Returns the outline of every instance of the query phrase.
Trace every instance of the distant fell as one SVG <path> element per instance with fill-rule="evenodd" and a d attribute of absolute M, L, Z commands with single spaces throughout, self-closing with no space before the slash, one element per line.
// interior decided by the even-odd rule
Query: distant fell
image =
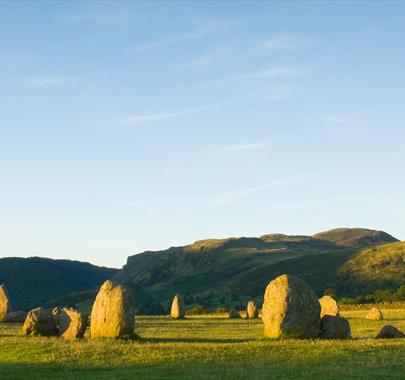
<path fill-rule="evenodd" d="M 394 243 L 375 246 L 360 250 L 340 267 L 337 274 L 338 283 L 342 292 L 354 295 L 362 295 L 372 293 L 377 290 L 395 290 L 400 286 L 405 284 L 405 242 Z"/>
<path fill-rule="evenodd" d="M 315 234 L 314 238 L 323 240 L 331 242 L 344 247 L 362 247 L 379 244 L 398 242 L 398 240 L 392 236 L 385 232 L 381 231 L 368 229 L 358 228 L 337 228 L 331 230 Z"/>
<path fill-rule="evenodd" d="M 249 237 L 201 240 L 189 245 L 178 247 L 172 247 L 166 250 L 140 253 L 129 257 L 125 266 L 113 278 L 131 287 L 139 294 L 137 301 L 142 311 L 148 311 L 151 304 L 162 303 L 166 308 L 176 292 L 185 296 L 186 303 L 190 305 L 202 304 L 209 307 L 224 305 L 243 308 L 245 301 L 252 298 L 260 304 L 265 287 L 269 281 L 281 274 L 286 273 L 297 275 L 305 281 L 321 296 L 326 289 L 339 289 L 345 294 L 353 294 L 348 283 L 346 289 L 340 286 L 338 274 L 340 268 L 362 248 L 398 240 L 385 232 L 362 229 L 340 228 L 311 236 L 299 235 L 269 234 L 258 237 Z"/>
<path fill-rule="evenodd" d="M 113 276 L 118 271 L 115 269 L 100 267 L 84 262 L 65 260 L 54 260 L 46 258 L 35 257 L 25 258 L 10 257 L 0 259 L 0 283 L 5 285 L 9 294 L 12 308 L 16 310 L 20 309 L 27 310 L 34 307 L 47 304 L 50 300 L 58 298 L 73 292 L 80 292 L 92 290 L 96 290 L 105 280 Z"/>

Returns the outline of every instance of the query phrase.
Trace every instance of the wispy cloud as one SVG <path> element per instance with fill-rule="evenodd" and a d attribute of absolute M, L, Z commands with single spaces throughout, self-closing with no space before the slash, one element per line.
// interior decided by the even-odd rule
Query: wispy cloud
<path fill-rule="evenodd" d="M 293 77 L 298 76 L 303 71 L 298 69 L 289 67 L 270 67 L 272 68 L 263 69 L 250 72 L 243 73 L 237 74 L 243 78 L 253 78 L 264 79 L 268 78 Z"/>
<path fill-rule="evenodd" d="M 80 12 L 74 12 L 61 14 L 57 14 L 54 16 L 58 19 L 62 19 L 68 22 L 77 23 L 90 23 L 107 26 L 110 25 L 117 25 L 129 20 L 130 16 L 129 12 L 127 11 L 115 9 L 108 7 L 108 9 L 95 9 L 87 10 Z"/>
<path fill-rule="evenodd" d="M 38 75 L 29 77 L 25 79 L 26 83 L 31 86 L 36 87 L 48 86 L 63 85 L 70 83 L 74 81 L 101 76 L 105 73 L 87 73 L 89 74 L 71 75 Z"/>
<path fill-rule="evenodd" d="M 304 70 L 299 68 L 287 67 L 272 67 L 250 71 L 230 73 L 220 78 L 214 80 L 206 81 L 192 85 L 186 86 L 176 90 L 175 92 L 179 93 L 191 91 L 206 90 L 210 90 L 214 88 L 226 87 L 238 85 L 239 86 L 245 82 L 256 80 L 262 83 L 266 80 L 270 81 L 279 78 L 287 78 L 298 77 L 304 74 Z M 280 100 L 290 97 L 291 93 L 287 94 L 286 87 L 281 88 L 279 85 L 276 90 L 275 88 L 274 94 L 270 94 L 273 99 L 270 100 Z"/>
<path fill-rule="evenodd" d="M 228 152 L 232 152 L 251 151 L 256 151 L 261 150 L 267 147 L 267 143 L 247 143 L 243 144 L 237 144 L 229 145 L 224 147 L 224 150 Z"/>
<path fill-rule="evenodd" d="M 227 204 L 236 202 L 241 200 L 258 194 L 267 192 L 283 186 L 298 182 L 298 179 L 294 178 L 295 179 L 289 178 L 291 179 L 279 179 L 272 182 L 259 185 L 236 190 L 223 193 L 213 196 L 208 199 L 209 203 L 214 205 L 221 204 Z"/>
<path fill-rule="evenodd" d="M 173 112 L 168 112 L 152 114 L 137 115 L 133 115 L 126 117 L 113 120 L 107 125 L 114 126 L 125 126 L 141 124 L 151 122 L 157 122 L 180 117 L 201 112 L 207 110 L 212 109 L 217 107 L 215 106 L 207 106 L 201 107 L 193 108 L 185 110 Z"/>
<path fill-rule="evenodd" d="M 307 48 L 313 45 L 315 41 L 312 37 L 299 35 L 295 34 L 278 34 L 260 42 L 257 47 L 260 50 L 299 50 Z"/>
<path fill-rule="evenodd" d="M 348 126 L 356 124 L 358 124 L 361 122 L 361 118 L 357 115 L 341 115 L 335 114 L 337 115 L 328 115 L 323 118 L 323 121 L 330 124 L 343 125 Z"/>
<path fill-rule="evenodd" d="M 214 62 L 214 58 L 212 54 L 205 54 L 201 56 L 187 62 L 178 65 L 177 68 L 181 70 L 200 71 L 210 65 Z"/>
<path fill-rule="evenodd" d="M 136 48 L 136 52 L 143 52 L 154 49 L 166 47 L 176 44 L 184 42 L 201 38 L 207 36 L 208 34 L 222 30 L 229 26 L 229 22 L 219 21 L 207 21 L 207 22 L 200 24 L 195 30 L 174 36 L 160 39 L 140 44 Z"/>

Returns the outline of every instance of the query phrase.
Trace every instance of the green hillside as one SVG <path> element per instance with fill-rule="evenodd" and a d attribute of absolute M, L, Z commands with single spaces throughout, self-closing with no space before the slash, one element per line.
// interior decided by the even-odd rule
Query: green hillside
<path fill-rule="evenodd" d="M 61 304 L 76 303 L 68 298 L 64 298 L 70 293 L 75 292 L 92 291 L 95 295 L 95 290 L 99 287 L 101 283 L 115 274 L 118 270 L 108 268 L 95 266 L 88 263 L 66 260 L 55 260 L 37 257 L 25 258 L 13 258 L 0 258 L 0 284 L 4 284 L 8 291 L 11 301 L 11 305 L 13 309 L 23 309 L 27 310 L 34 307 L 51 303 L 55 298 L 55 304 Z M 82 294 L 78 299 L 88 298 L 92 295 L 86 294 Z"/>
<path fill-rule="evenodd" d="M 296 274 L 310 284 L 320 296 L 327 289 L 339 289 L 342 295 L 354 295 L 348 282 L 342 288 L 340 269 L 357 254 L 362 247 L 390 242 L 398 240 L 383 232 L 363 229 L 338 229 L 312 236 L 290 236 L 278 234 L 266 235 L 259 238 L 233 238 L 217 240 L 205 240 L 183 247 L 173 247 L 163 251 L 147 252 L 129 257 L 126 266 L 113 277 L 118 281 L 132 287 L 136 293 L 138 306 L 143 311 L 149 311 L 150 304 L 162 303 L 166 308 L 174 293 L 178 292 L 185 295 L 187 304 L 201 304 L 211 307 L 222 305 L 243 306 L 248 299 L 253 298 L 261 304 L 264 288 L 270 280 L 282 273 Z"/>
<path fill-rule="evenodd" d="M 340 292 L 355 295 L 369 294 L 377 290 L 395 290 L 400 286 L 405 284 L 405 242 L 396 242 L 398 243 L 387 244 L 373 247 L 361 250 L 353 256 L 339 268 L 337 275 L 338 284 Z"/>
<path fill-rule="evenodd" d="M 0 258 L 0 283 L 4 283 L 9 291 L 14 309 L 28 309 L 39 305 L 52 306 L 74 306 L 84 311 L 89 311 L 99 285 L 109 277 L 130 287 L 134 290 L 138 311 L 144 313 L 161 313 L 167 310 L 173 295 L 178 292 L 184 295 L 187 306 L 202 305 L 212 308 L 223 306 L 243 307 L 250 297 L 261 305 L 264 290 L 269 281 L 281 274 L 287 273 L 299 276 L 321 296 L 327 288 L 340 296 L 348 297 L 370 294 L 379 289 L 396 289 L 401 285 L 405 285 L 405 243 L 396 242 L 395 238 L 383 232 L 364 229 L 337 229 L 310 236 L 290 236 L 279 234 L 270 234 L 260 237 L 201 240 L 189 245 L 155 252 L 149 251 L 129 257 L 126 265 L 120 271 L 75 261 L 38 258 Z"/>
<path fill-rule="evenodd" d="M 314 235 L 315 238 L 324 240 L 335 243 L 341 246 L 348 247 L 361 247 L 373 245 L 377 244 L 397 242 L 398 240 L 383 231 L 379 231 L 367 229 L 357 228 L 337 228 L 328 231 L 319 233 Z"/>

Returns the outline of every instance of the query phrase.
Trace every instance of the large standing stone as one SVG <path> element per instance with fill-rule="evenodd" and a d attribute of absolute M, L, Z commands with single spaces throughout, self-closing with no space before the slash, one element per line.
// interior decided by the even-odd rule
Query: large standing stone
<path fill-rule="evenodd" d="M 134 332 L 135 317 L 134 316 L 134 299 L 131 290 L 121 285 L 114 283 L 108 279 L 101 287 L 93 305 L 91 316 L 91 326 L 90 330 L 92 338 L 101 337 L 117 337 L 132 336 Z"/>
<path fill-rule="evenodd" d="M 338 315 L 337 316 L 325 315 L 321 319 L 320 332 L 319 337 L 323 339 L 351 339 L 351 331 L 349 322 L 344 318 Z"/>
<path fill-rule="evenodd" d="M 327 295 L 319 299 L 319 302 L 321 306 L 321 318 L 325 315 L 334 316 L 339 315 L 339 309 L 336 301 L 331 297 Z"/>
<path fill-rule="evenodd" d="M 384 318 L 382 313 L 379 309 L 374 307 L 367 313 L 366 318 L 366 319 L 371 320 L 383 320 Z"/>
<path fill-rule="evenodd" d="M 171 312 L 170 314 L 171 318 L 179 319 L 180 318 L 184 318 L 185 312 L 185 308 L 184 303 L 182 297 L 178 294 L 177 293 L 174 297 L 171 307 Z"/>
<path fill-rule="evenodd" d="M 9 309 L 9 298 L 6 290 L 4 286 L 5 285 L 0 285 L 0 322 L 2 322 L 3 321 L 10 310 Z"/>
<path fill-rule="evenodd" d="M 23 326 L 23 330 L 26 336 L 27 335 L 52 336 L 58 336 L 58 331 L 55 319 L 52 310 L 39 307 L 30 311 L 27 316 Z"/>
<path fill-rule="evenodd" d="M 387 325 L 385 326 L 384 326 L 376 337 L 376 339 L 386 339 L 401 338 L 405 338 L 405 334 L 403 333 L 395 327 L 391 325 Z"/>
<path fill-rule="evenodd" d="M 249 301 L 247 305 L 246 316 L 246 318 L 251 319 L 259 318 L 258 317 L 258 313 L 259 313 L 257 308 L 254 302 L 253 301 Z"/>
<path fill-rule="evenodd" d="M 320 306 L 318 298 L 309 286 L 299 279 L 293 276 L 287 275 L 282 275 L 270 282 L 265 291 L 264 302 L 262 310 L 262 319 L 264 323 L 264 332 L 267 337 L 274 338 L 315 338 L 318 336 L 320 324 Z"/>
<path fill-rule="evenodd" d="M 6 316 L 4 320 L 4 323 L 22 323 L 25 321 L 27 314 L 25 311 L 10 311 Z"/>
<path fill-rule="evenodd" d="M 54 308 L 53 312 L 58 330 L 59 336 L 67 340 L 71 340 L 83 337 L 86 329 L 88 316 L 82 314 L 71 308 Z"/>

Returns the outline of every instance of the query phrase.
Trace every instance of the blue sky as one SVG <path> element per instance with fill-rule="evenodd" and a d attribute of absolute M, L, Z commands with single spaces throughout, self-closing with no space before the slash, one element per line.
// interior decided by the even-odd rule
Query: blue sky
<path fill-rule="evenodd" d="M 186 244 L 204 238 L 238 236 L 259 236 L 266 233 L 311 234 L 334 227 L 359 226 L 384 230 L 405 240 L 405 200 L 404 196 L 405 138 L 405 46 L 405 2 L 231 2 L 94 2 L 0 2 L 0 228 L 0 256 L 40 256 L 83 260 L 103 265 L 121 267 L 132 253 Z"/>

